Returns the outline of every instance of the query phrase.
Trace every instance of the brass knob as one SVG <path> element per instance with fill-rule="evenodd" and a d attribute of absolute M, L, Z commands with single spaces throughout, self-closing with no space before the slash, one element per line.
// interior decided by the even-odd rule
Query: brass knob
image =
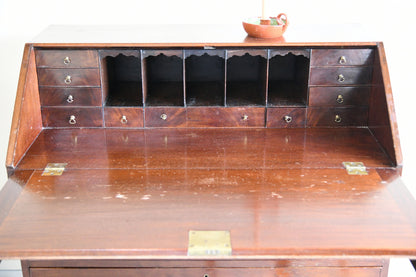
<path fill-rule="evenodd" d="M 65 78 L 64 82 L 66 82 L 64 83 L 68 85 L 71 84 L 72 80 L 72 79 L 70 75 L 67 75 Z"/>
<path fill-rule="evenodd" d="M 343 74 L 339 74 L 337 78 L 338 82 L 342 82 L 341 83 L 345 81 L 345 76 Z"/>
<path fill-rule="evenodd" d="M 204 274 L 203 277 L 209 277 L 209 275 L 208 274 Z"/>
<path fill-rule="evenodd" d="M 71 61 L 70 57 L 66 56 L 68 57 L 65 57 L 63 61 L 65 65 L 67 65 L 71 63 Z"/>
<path fill-rule="evenodd" d="M 285 115 L 284 117 L 284 121 L 287 123 L 291 123 L 292 121 L 292 117 L 288 115 Z"/>
<path fill-rule="evenodd" d="M 164 113 L 163 114 L 162 113 L 160 117 L 162 120 L 166 120 L 168 116 Z"/>
<path fill-rule="evenodd" d="M 338 102 L 336 103 L 342 104 L 344 101 L 344 99 L 342 95 L 340 95 L 342 94 L 338 95 L 336 101 Z"/>
<path fill-rule="evenodd" d="M 342 119 L 340 115 L 335 115 L 335 119 L 333 120 L 337 123 L 339 123 L 343 120 Z"/>
<path fill-rule="evenodd" d="M 69 124 L 73 125 L 76 124 L 76 119 L 75 115 L 71 115 L 69 120 Z"/>
<path fill-rule="evenodd" d="M 71 95 L 69 95 L 66 101 L 69 103 L 73 103 L 74 101 L 74 97 Z"/>
<path fill-rule="evenodd" d="M 127 124 L 128 121 L 126 116 L 124 114 L 121 118 L 120 122 L 123 124 Z"/>
<path fill-rule="evenodd" d="M 242 117 L 243 122 L 244 121 L 247 121 L 248 119 L 248 115 L 244 114 Z"/>
<path fill-rule="evenodd" d="M 341 56 L 339 59 L 339 64 L 345 64 L 347 61 L 345 56 Z"/>

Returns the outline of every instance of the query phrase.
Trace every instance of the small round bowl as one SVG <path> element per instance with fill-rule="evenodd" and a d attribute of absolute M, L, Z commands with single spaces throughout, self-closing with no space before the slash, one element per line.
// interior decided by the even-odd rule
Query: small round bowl
<path fill-rule="evenodd" d="M 265 25 L 261 24 L 261 17 L 255 18 L 251 18 L 243 21 L 243 26 L 248 35 L 252 37 L 261 38 L 276 38 L 282 36 L 286 30 L 288 26 L 288 22 L 286 14 L 282 13 L 275 17 L 270 17 L 269 24 Z"/>

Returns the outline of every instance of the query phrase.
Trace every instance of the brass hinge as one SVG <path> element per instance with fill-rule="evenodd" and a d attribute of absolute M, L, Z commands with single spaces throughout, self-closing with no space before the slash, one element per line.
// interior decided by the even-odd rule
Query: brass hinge
<path fill-rule="evenodd" d="M 348 174 L 351 175 L 368 175 L 366 168 L 362 162 L 343 162 L 343 164 L 346 169 Z"/>
<path fill-rule="evenodd" d="M 60 176 L 64 172 L 65 168 L 67 165 L 67 163 L 48 163 L 44 170 L 42 174 L 42 176 Z"/>
<path fill-rule="evenodd" d="M 190 230 L 189 233 L 188 256 L 228 256 L 232 255 L 231 240 L 229 231 L 198 231 Z"/>

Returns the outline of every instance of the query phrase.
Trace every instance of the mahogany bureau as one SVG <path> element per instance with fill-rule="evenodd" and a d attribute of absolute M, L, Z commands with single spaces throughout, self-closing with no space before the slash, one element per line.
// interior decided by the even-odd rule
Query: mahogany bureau
<path fill-rule="evenodd" d="M 21 69 L 6 164 L 9 178 L 0 195 L 0 259 L 22 259 L 23 276 L 199 276 L 203 277 L 240 276 L 387 276 L 390 257 L 416 257 L 416 203 L 400 180 L 402 157 L 384 48 L 381 42 L 304 41 L 296 36 L 271 40 L 260 40 L 246 37 L 241 27 L 171 26 L 148 27 L 51 27 L 33 43 L 26 44 Z"/>

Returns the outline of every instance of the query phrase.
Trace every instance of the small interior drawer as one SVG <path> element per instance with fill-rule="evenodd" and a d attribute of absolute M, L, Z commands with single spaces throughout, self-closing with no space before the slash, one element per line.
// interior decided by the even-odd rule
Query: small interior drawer
<path fill-rule="evenodd" d="M 102 106 L 102 93 L 100 88 L 90 88 L 82 87 L 72 88 L 50 87 L 40 87 L 39 89 L 40 101 L 42 106 Z"/>
<path fill-rule="evenodd" d="M 107 107 L 104 109 L 105 127 L 120 127 L 122 128 L 143 127 L 143 108 L 127 107 Z"/>
<path fill-rule="evenodd" d="M 327 85 L 332 86 L 336 85 L 340 86 L 351 85 L 365 85 L 370 84 L 372 75 L 372 67 L 327 67 L 325 68 L 312 68 L 310 74 L 310 85 Z"/>
<path fill-rule="evenodd" d="M 312 49 L 311 54 L 311 66 L 351 66 L 372 65 L 374 58 L 374 51 L 371 49 Z"/>
<path fill-rule="evenodd" d="M 150 107 L 145 109 L 145 126 L 148 127 L 186 127 L 186 109 L 178 107 Z"/>
<path fill-rule="evenodd" d="M 187 126 L 190 127 L 264 127 L 265 123 L 265 108 L 255 107 L 226 107 L 228 108 L 220 107 L 206 107 L 202 108 L 187 108 Z"/>
<path fill-rule="evenodd" d="M 368 119 L 368 107 L 335 108 L 321 108 L 315 107 L 313 108 L 308 108 L 307 113 L 307 126 L 311 127 L 318 126 L 328 126 L 332 127 L 341 126 L 366 126 Z"/>
<path fill-rule="evenodd" d="M 40 86 L 61 86 L 68 87 L 81 86 L 100 87 L 100 78 L 99 69 L 56 69 L 42 68 L 38 68 L 38 77 Z"/>
<path fill-rule="evenodd" d="M 36 63 L 37 67 L 63 68 L 85 68 L 89 67 L 94 68 L 98 68 L 98 54 L 96 50 L 37 50 L 35 54 L 36 56 Z"/>
<path fill-rule="evenodd" d="M 306 119 L 306 108 L 290 108 L 292 107 L 287 108 L 281 107 L 283 108 L 267 108 L 267 128 L 288 128 L 301 127 L 305 127 Z"/>
<path fill-rule="evenodd" d="M 311 87 L 309 90 L 309 106 L 335 106 L 339 107 L 346 106 L 368 106 L 369 103 L 370 87 Z"/>
<path fill-rule="evenodd" d="M 102 108 L 73 108 L 61 107 L 59 108 L 42 108 L 42 119 L 44 127 L 103 127 L 102 112 Z"/>

